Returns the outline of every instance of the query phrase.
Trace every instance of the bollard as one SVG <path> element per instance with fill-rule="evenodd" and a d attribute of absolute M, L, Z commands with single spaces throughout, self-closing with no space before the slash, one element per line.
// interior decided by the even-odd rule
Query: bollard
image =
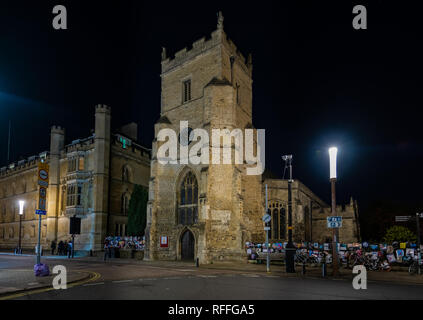
<path fill-rule="evenodd" d="M 306 266 L 305 262 L 303 262 L 302 269 L 302 275 L 305 275 L 306 273 Z"/>
<path fill-rule="evenodd" d="M 326 264 L 324 261 L 322 264 L 322 276 L 325 277 L 326 277 L 327 272 L 326 268 Z"/>
<path fill-rule="evenodd" d="M 199 268 L 199 258 L 197 258 L 196 261 L 196 267 Z"/>

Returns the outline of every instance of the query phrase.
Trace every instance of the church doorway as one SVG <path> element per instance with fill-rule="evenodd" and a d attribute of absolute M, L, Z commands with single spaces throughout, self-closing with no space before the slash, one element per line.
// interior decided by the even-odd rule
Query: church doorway
<path fill-rule="evenodd" d="M 193 235 L 191 231 L 187 230 L 182 234 L 181 239 L 181 259 L 184 260 L 190 260 L 190 261 L 194 260 L 194 254 L 195 240 Z"/>

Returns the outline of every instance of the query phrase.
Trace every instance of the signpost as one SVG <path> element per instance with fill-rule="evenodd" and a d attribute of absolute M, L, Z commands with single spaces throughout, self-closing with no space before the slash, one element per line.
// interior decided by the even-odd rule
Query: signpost
<path fill-rule="evenodd" d="M 37 265 L 41 264 L 41 232 L 42 216 L 47 214 L 47 205 L 46 207 L 47 199 L 47 191 L 49 179 L 49 165 L 43 161 L 46 160 L 41 160 L 38 165 L 38 176 L 39 194 L 38 209 L 35 213 L 39 216 L 38 237 L 37 250 Z"/>
<path fill-rule="evenodd" d="M 271 215 L 270 215 L 267 213 L 268 209 L 268 187 L 266 183 L 265 187 L 265 191 L 266 201 L 265 205 L 266 205 L 266 212 L 262 219 L 265 223 L 265 227 L 264 228 L 266 235 L 266 239 L 267 261 L 266 268 L 267 272 L 270 272 L 270 257 L 269 238 L 269 233 L 270 229 L 269 224 L 271 220 Z"/>
<path fill-rule="evenodd" d="M 342 217 L 340 216 L 331 216 L 327 217 L 327 227 L 331 229 L 340 228 L 342 227 Z"/>

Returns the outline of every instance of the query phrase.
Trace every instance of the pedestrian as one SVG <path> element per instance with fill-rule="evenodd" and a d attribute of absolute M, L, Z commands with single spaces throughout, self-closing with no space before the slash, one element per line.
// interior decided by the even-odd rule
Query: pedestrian
<path fill-rule="evenodd" d="M 63 255 L 63 250 L 64 244 L 62 240 L 61 240 L 58 245 L 58 255 L 61 256 Z"/>
<path fill-rule="evenodd" d="M 64 241 L 63 250 L 63 255 L 66 256 L 68 248 L 68 244 L 66 240 Z"/>
<path fill-rule="evenodd" d="M 109 241 L 107 238 L 104 243 L 104 261 L 108 260 L 107 259 L 108 254 L 109 256 Z"/>
<path fill-rule="evenodd" d="M 73 258 L 73 254 L 72 250 L 73 252 L 72 248 L 73 250 L 73 245 L 72 241 L 69 241 L 67 248 L 68 254 L 68 258 L 72 258 L 71 257 Z"/>
<path fill-rule="evenodd" d="M 54 255 L 55 253 L 56 247 L 56 243 L 54 239 L 51 243 L 51 254 Z"/>

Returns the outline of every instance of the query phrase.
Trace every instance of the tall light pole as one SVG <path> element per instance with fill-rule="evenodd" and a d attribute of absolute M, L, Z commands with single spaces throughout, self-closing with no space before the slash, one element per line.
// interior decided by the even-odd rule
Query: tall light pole
<path fill-rule="evenodd" d="M 19 202 L 19 239 L 18 250 L 18 254 L 20 254 L 22 253 L 21 242 L 21 235 L 22 223 L 22 219 L 24 212 L 24 206 L 25 202 L 22 200 L 20 201 Z"/>
<path fill-rule="evenodd" d="M 286 264 L 286 273 L 295 273 L 295 261 L 294 263 L 295 257 L 296 249 L 293 243 L 292 234 L 292 228 L 293 230 L 292 221 L 292 181 L 293 183 L 292 176 L 292 161 L 293 155 L 287 155 L 282 157 L 286 164 L 285 168 L 289 168 L 288 192 L 288 241 L 285 252 Z"/>
<path fill-rule="evenodd" d="M 335 146 L 329 149 L 330 167 L 330 171 L 331 193 L 331 206 L 332 216 L 336 216 L 336 191 L 335 186 L 337 178 L 337 154 L 338 150 Z M 332 252 L 333 276 L 336 276 L 338 273 L 338 257 L 337 246 L 339 234 L 339 228 L 333 228 L 332 247 Z"/>

